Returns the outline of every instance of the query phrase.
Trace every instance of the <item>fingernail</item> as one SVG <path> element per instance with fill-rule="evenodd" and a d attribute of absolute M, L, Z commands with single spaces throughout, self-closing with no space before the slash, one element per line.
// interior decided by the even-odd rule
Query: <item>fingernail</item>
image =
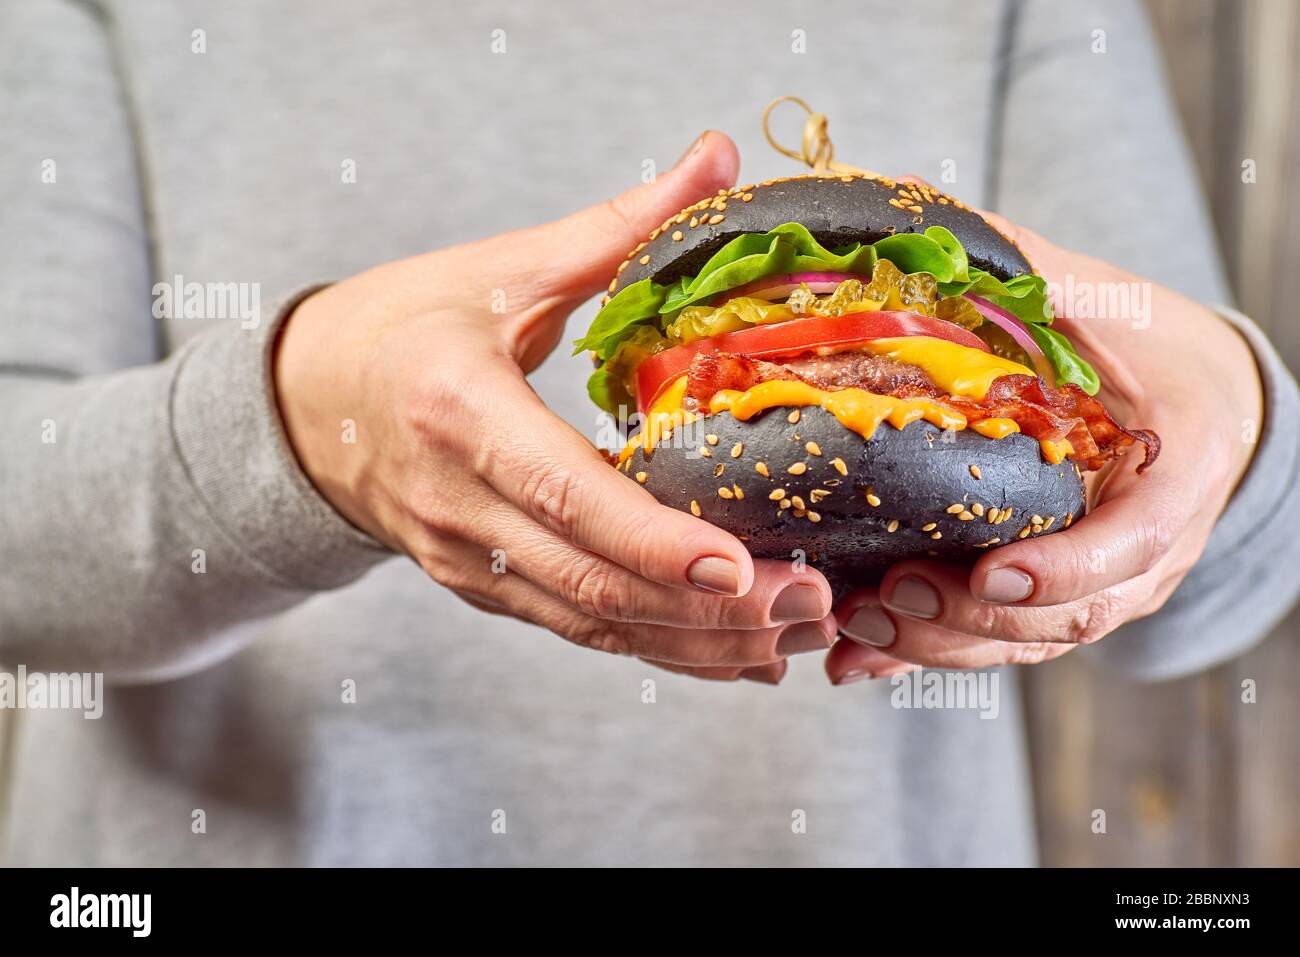
<path fill-rule="evenodd" d="M 739 678 L 743 679 L 771 685 L 778 685 L 781 679 L 779 675 L 775 674 L 765 666 L 758 666 L 746 669 L 739 674 Z"/>
<path fill-rule="evenodd" d="M 990 603 L 1009 603 L 1024 600 L 1032 594 L 1034 586 L 1033 578 L 1022 570 L 1012 567 L 1001 567 L 992 570 L 985 577 L 980 593 L 976 596 L 982 601 Z"/>
<path fill-rule="evenodd" d="M 777 654 L 783 656 L 828 649 L 832 641 L 826 631 L 819 622 L 804 622 L 789 626 L 780 633 L 776 648 Z"/>
<path fill-rule="evenodd" d="M 740 579 L 739 569 L 732 561 L 717 557 L 704 557 L 696 560 L 688 567 L 687 578 L 695 586 L 710 592 L 734 596 L 738 595 Z"/>
<path fill-rule="evenodd" d="M 897 581 L 888 599 L 883 601 L 886 607 L 910 616 L 928 619 L 938 618 L 941 608 L 941 599 L 936 589 L 925 579 L 912 575 L 907 575 Z"/>
<path fill-rule="evenodd" d="M 849 670 L 832 683 L 836 686 L 839 686 L 863 680 L 871 677 L 871 673 L 869 669 L 863 668 Z"/>
<path fill-rule="evenodd" d="M 769 613 L 771 620 L 779 622 L 816 621 L 824 617 L 827 613 L 821 593 L 815 586 L 804 584 L 794 584 L 788 586 L 779 593 L 772 605 Z"/>
<path fill-rule="evenodd" d="M 702 146 L 704 141 L 708 134 L 707 131 L 699 136 L 686 150 L 673 165 L 673 169 L 679 166 L 698 151 Z"/>
<path fill-rule="evenodd" d="M 883 610 L 874 606 L 863 606 L 854 612 L 846 622 L 840 626 L 840 630 L 849 638 L 863 644 L 875 647 L 888 647 L 893 644 L 896 634 L 893 622 Z"/>

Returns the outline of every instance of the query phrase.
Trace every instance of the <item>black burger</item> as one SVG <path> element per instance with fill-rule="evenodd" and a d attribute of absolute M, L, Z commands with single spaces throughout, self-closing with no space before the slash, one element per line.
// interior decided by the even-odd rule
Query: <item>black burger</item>
<path fill-rule="evenodd" d="M 1144 470 L 1159 453 L 1155 434 L 1116 425 L 1097 398 L 1098 375 L 1053 325 L 1045 284 L 1015 245 L 970 208 L 924 185 L 858 175 L 808 175 L 719 192 L 666 221 L 626 257 L 578 351 L 590 351 L 597 365 L 588 387 L 594 403 L 641 428 L 615 461 L 618 468 L 668 506 L 684 509 L 737 535 L 756 557 L 804 559 L 827 574 L 838 591 L 908 557 L 973 558 L 986 549 L 1068 528 L 1086 509 L 1082 471 L 1097 469 L 1133 445 L 1145 446 Z"/>

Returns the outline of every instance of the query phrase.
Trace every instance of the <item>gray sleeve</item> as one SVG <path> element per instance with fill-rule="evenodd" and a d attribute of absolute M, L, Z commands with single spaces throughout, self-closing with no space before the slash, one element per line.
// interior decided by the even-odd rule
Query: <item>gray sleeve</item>
<path fill-rule="evenodd" d="M 160 363 L 151 302 L 149 243 L 130 129 L 105 32 L 90 6 L 61 0 L 14 0 L 0 7 L 0 180 L 7 184 L 0 235 L 6 254 L 0 261 L 0 661 L 49 670 L 98 670 L 136 681 L 201 665 L 252 634 L 249 624 L 326 589 L 347 583 L 389 554 L 338 516 L 303 476 L 282 431 L 270 378 L 270 355 L 280 314 L 249 331 L 230 324 L 197 336 L 175 355 Z"/>
<path fill-rule="evenodd" d="M 1009 4 L 1010 54 L 1004 66 L 997 171 L 991 197 L 1001 213 L 1060 243 L 1116 263 L 1211 305 L 1229 298 L 1207 213 L 1165 84 L 1159 53 L 1140 6 L 1134 3 L 1061 4 L 1036 0 Z M 1252 345 L 1265 387 L 1266 411 L 1252 465 L 1218 524 L 1201 559 L 1160 613 L 1125 626 L 1086 653 L 1132 676 L 1152 680 L 1182 676 L 1227 660 L 1260 641 L 1295 602 L 1300 584 L 1300 493 L 1296 489 L 1300 418 L 1295 382 L 1263 335 L 1244 317 L 1227 315 Z"/>

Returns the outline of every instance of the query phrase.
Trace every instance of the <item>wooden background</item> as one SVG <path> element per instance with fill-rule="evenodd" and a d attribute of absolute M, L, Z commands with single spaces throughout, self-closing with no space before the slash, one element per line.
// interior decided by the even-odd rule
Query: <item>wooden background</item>
<path fill-rule="evenodd" d="M 1044 865 L 1300 865 L 1300 612 L 1294 611 L 1261 647 L 1234 662 L 1198 677 L 1159 685 L 1129 684 L 1099 673 L 1078 654 L 1027 670 L 1032 745 Z M 1300 369 L 1300 4 L 1292 0 L 1147 0 L 1147 7 L 1165 57 L 1167 71 L 1212 210 L 1239 306 L 1268 331 L 1293 371 Z M 1241 703 L 1241 681 L 1254 678 L 1260 698 L 1253 706 Z M 1091 833 L 1093 808 L 1107 809 L 1107 834 Z M 1243 161 L 1255 160 L 1256 183 L 1242 183 Z"/>

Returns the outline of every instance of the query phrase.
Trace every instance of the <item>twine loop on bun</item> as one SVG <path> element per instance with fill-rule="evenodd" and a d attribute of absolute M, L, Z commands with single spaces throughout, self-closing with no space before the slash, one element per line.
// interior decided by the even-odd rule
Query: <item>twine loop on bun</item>
<path fill-rule="evenodd" d="M 828 133 L 828 120 L 825 114 L 814 111 L 805 101 L 798 97 L 787 95 L 773 100 L 764 108 L 762 121 L 764 134 L 769 144 L 776 150 L 786 156 L 806 164 L 818 175 L 860 174 L 879 178 L 879 174 L 835 161 L 833 144 Z M 808 114 L 803 130 L 801 152 L 788 149 L 776 141 L 770 129 L 770 115 L 776 106 L 787 101 L 796 104 Z"/>

